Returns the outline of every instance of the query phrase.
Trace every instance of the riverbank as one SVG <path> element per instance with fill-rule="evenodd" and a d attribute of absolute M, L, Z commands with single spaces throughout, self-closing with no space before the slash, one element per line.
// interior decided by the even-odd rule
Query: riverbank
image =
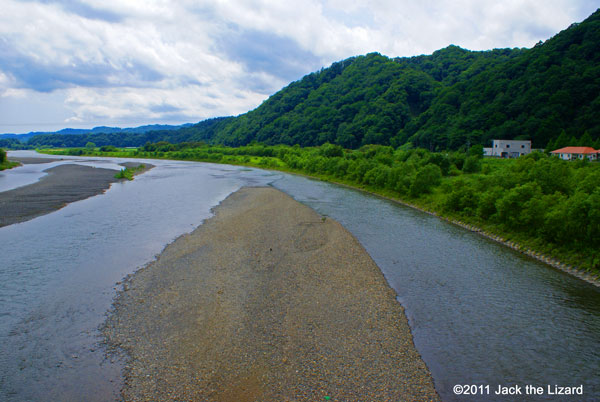
<path fill-rule="evenodd" d="M 215 215 L 192 233 L 181 237 L 166 248 L 156 260 L 126 281 L 104 328 L 110 346 L 124 349 L 128 354 L 129 362 L 123 396 L 124 400 L 209 400 L 213 401 L 314 400 L 362 401 L 367 400 L 438 400 L 430 374 L 415 348 L 405 314 L 379 269 L 354 237 L 333 220 L 324 219 L 309 208 L 273 188 L 244 188 L 230 196 L 214 210 Z"/>
<path fill-rule="evenodd" d="M 20 166 L 20 163 L 6 160 L 6 161 L 0 163 L 0 171 L 11 169 L 15 167 Z"/>
<path fill-rule="evenodd" d="M 296 173 L 287 172 L 314 179 L 321 180 L 362 192 L 405 206 L 436 217 L 449 223 L 478 234 L 481 236 L 526 255 L 555 269 L 568 274 L 600 288 L 600 277 L 591 273 L 560 261 L 533 249 L 526 247 L 518 242 L 506 239 L 502 236 L 486 230 L 482 228 L 451 217 L 441 215 L 437 212 L 418 205 L 362 188 L 317 177 Z"/>
<path fill-rule="evenodd" d="M 555 243 L 544 241 L 543 236 L 534 236 L 504 227 L 496 222 L 481 220 L 474 216 L 472 204 L 469 208 L 472 215 L 459 213 L 451 208 L 447 208 L 448 200 L 438 196 L 441 190 L 437 189 L 418 197 L 404 197 L 384 186 L 362 184 L 345 176 L 315 172 L 313 167 L 310 173 L 300 168 L 291 168 L 298 165 L 297 159 L 286 154 L 294 155 L 300 151 L 287 147 L 257 148 L 247 147 L 235 148 L 211 147 L 169 152 L 144 152 L 125 150 L 108 154 L 100 154 L 96 156 L 108 156 L 189 160 L 247 166 L 280 171 L 342 185 L 370 193 L 430 214 L 474 232 L 546 264 L 556 269 L 600 287 L 600 272 L 597 268 L 598 255 L 593 248 L 575 248 L 580 243 L 564 244 L 565 239 Z M 463 194 L 452 202 L 466 202 L 481 195 L 482 190 L 473 185 L 465 194 L 472 194 L 471 198 Z M 338 162 L 333 158 L 325 158 L 318 156 L 310 166 L 320 166 L 325 172 L 330 164 L 323 163 L 330 159 L 335 167 Z M 498 167 L 498 163 L 507 163 L 512 161 L 488 160 L 484 170 L 489 173 Z M 45 150 L 50 154 L 68 154 L 70 150 Z M 314 149 L 304 152 L 310 155 L 315 153 L 321 155 L 321 149 Z M 379 165 L 383 173 L 389 172 L 389 167 Z M 453 188 L 453 184 L 447 181 L 442 187 L 449 188 Z M 553 228 L 545 233 L 555 233 L 557 228 Z M 460 189 L 464 183 L 459 181 L 456 187 Z M 579 231 L 585 233 L 587 229 L 582 226 Z M 379 182 L 371 176 L 369 182 Z M 370 158 L 359 154 L 361 160 Z M 520 209 L 526 204 L 517 204 Z M 488 208 L 497 209 L 494 204 Z M 559 215 L 564 210 L 556 210 Z M 468 174 L 459 177 L 472 177 Z M 501 197 L 506 191 L 496 196 Z M 349 163 L 350 159 L 344 161 Z"/>
<path fill-rule="evenodd" d="M 108 189 L 112 183 L 120 180 L 115 177 L 116 170 L 97 168 L 73 164 L 64 164 L 45 170 L 48 174 L 35 183 L 8 191 L 0 192 L 0 227 L 27 221 L 39 216 L 47 214 L 59 209 L 70 203 L 88 198 L 102 193 Z M 23 158 L 22 163 L 48 163 L 49 159 Z M 137 166 L 137 163 L 128 162 L 122 166 L 129 167 Z M 135 173 L 139 174 L 153 167 L 146 163 L 146 168 Z"/>

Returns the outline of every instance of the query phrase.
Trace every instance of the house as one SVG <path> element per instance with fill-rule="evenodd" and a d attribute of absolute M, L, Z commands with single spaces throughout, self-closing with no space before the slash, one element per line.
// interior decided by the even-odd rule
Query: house
<path fill-rule="evenodd" d="M 572 160 L 583 159 L 586 157 L 590 160 L 597 160 L 600 153 L 600 150 L 596 150 L 591 147 L 565 147 L 550 152 L 555 155 L 564 160 Z"/>
<path fill-rule="evenodd" d="M 491 154 L 491 156 L 499 157 L 504 158 L 514 158 L 531 153 L 531 141 L 529 140 L 524 141 L 512 140 L 493 140 Z"/>

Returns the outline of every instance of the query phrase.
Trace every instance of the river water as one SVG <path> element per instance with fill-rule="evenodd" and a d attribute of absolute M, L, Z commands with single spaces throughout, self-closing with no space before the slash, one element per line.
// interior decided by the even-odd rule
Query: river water
<path fill-rule="evenodd" d="M 445 401 L 486 400 L 599 400 L 600 383 L 600 290 L 472 233 L 415 210 L 353 190 L 292 175 L 221 165 L 153 160 L 157 167 L 130 182 L 113 184 L 105 194 L 68 205 L 57 212 L 0 230 L 0 399 L 13 401 L 34 400 L 117 400 L 121 381 L 122 361 L 106 359 L 98 331 L 122 278 L 153 259 L 167 243 L 192 230 L 210 215 L 210 209 L 243 185 L 273 185 L 324 215 L 337 219 L 358 238 L 383 272 L 407 312 L 417 348 L 433 374 L 437 390 Z M 520 386 L 523 394 L 527 385 L 541 386 L 545 390 L 541 396 L 522 395 L 511 398 L 493 395 L 498 386 Z M 547 386 L 584 386 L 584 394 L 569 399 L 548 394 Z M 456 396 L 452 389 L 457 384 L 489 386 L 490 395 Z M 22 179 L 12 179 L 17 185 L 39 179 L 24 174 Z M 94 163 L 116 166 L 115 161 L 85 162 Z"/>

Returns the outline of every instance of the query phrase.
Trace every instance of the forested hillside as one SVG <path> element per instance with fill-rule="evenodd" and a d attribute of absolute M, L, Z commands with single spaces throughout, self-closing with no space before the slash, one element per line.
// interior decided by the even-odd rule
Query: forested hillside
<path fill-rule="evenodd" d="M 318 145 L 326 142 L 335 143 L 347 148 L 355 148 L 366 144 L 401 145 L 407 142 L 432 150 L 455 149 L 467 144 L 488 145 L 492 138 L 517 139 L 531 139 L 535 148 L 543 148 L 564 130 L 567 136 L 579 138 L 587 131 L 594 141 L 600 139 L 600 13 L 598 11 L 581 24 L 575 24 L 544 43 L 540 43 L 531 49 L 499 49 L 483 52 L 472 52 L 452 45 L 427 56 L 391 59 L 377 54 L 371 54 L 342 61 L 291 84 L 267 100 L 259 108 L 230 121 L 214 138 L 214 142 L 240 146 L 254 140 L 268 144 L 283 144 Z"/>
<path fill-rule="evenodd" d="M 168 141 L 174 143 L 207 141 L 215 135 L 215 131 L 225 122 L 231 118 L 217 118 L 206 120 L 192 126 L 185 127 L 175 130 L 171 129 L 167 130 L 155 130 L 147 132 L 139 132 L 134 130 L 108 133 L 95 133 L 75 135 L 61 134 L 49 134 L 37 135 L 31 138 L 27 143 L 29 146 L 36 147 L 53 146 L 51 147 L 83 147 L 89 142 L 99 146 L 104 146 L 111 145 L 121 147 L 135 147 L 143 145 L 148 142 Z"/>
<path fill-rule="evenodd" d="M 302 146 L 313 146 L 328 142 L 348 148 L 356 148 L 368 144 L 379 144 L 397 147 L 409 142 L 413 145 L 431 150 L 454 149 L 475 144 L 489 146 L 492 138 L 513 139 L 532 139 L 534 148 L 545 148 L 550 142 L 571 145 L 582 137 L 594 144 L 582 144 L 600 147 L 600 9 L 582 23 L 572 25 L 552 38 L 529 49 L 498 49 L 481 52 L 469 51 L 452 45 L 431 55 L 391 59 L 375 53 L 346 59 L 294 82 L 272 96 L 256 109 L 236 117 L 210 120 L 175 131 L 160 131 L 142 135 L 90 135 L 75 139 L 54 136 L 36 137 L 30 141 L 32 145 L 83 146 L 88 140 L 98 145 L 137 146 L 162 140 L 170 142 L 199 141 L 236 146 L 256 141 L 268 144 L 298 144 Z"/>

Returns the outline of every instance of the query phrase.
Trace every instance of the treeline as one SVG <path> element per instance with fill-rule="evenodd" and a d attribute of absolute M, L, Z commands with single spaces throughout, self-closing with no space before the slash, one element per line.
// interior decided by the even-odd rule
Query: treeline
<path fill-rule="evenodd" d="M 142 134 L 154 131 L 159 131 L 163 134 L 168 131 L 175 130 L 192 126 L 191 123 L 176 126 L 159 124 L 147 125 L 126 128 L 102 126 L 95 127 L 91 129 L 79 129 L 67 128 L 54 132 L 31 132 L 24 134 L 0 134 L 0 147 L 12 149 L 32 149 L 34 145 L 61 146 L 56 144 L 66 143 L 71 144 L 68 139 L 65 143 L 65 136 L 89 135 L 102 134 L 101 138 L 107 138 L 103 135 L 118 133 L 126 137 L 131 134 Z M 37 136 L 38 138 L 29 145 L 29 140 Z M 74 143 L 78 146 L 83 141 L 77 141 Z M 112 141 L 119 136 L 111 136 Z M 123 141 L 131 143 L 131 139 Z M 137 146 L 142 144 L 135 144 Z"/>
<path fill-rule="evenodd" d="M 303 146 L 314 146 L 329 142 L 348 148 L 355 148 L 368 144 L 399 146 L 408 143 L 431 150 L 457 149 L 466 144 L 490 145 L 492 139 L 532 139 L 534 148 L 544 148 L 564 130 L 566 135 L 580 137 L 586 130 L 594 141 L 600 140 L 600 12 L 597 11 L 583 23 L 573 25 L 549 40 L 530 49 L 499 49 L 483 52 L 472 52 L 452 45 L 429 56 L 391 59 L 377 54 L 371 54 L 342 61 L 291 84 L 270 98 L 257 109 L 230 121 L 214 138 L 213 142 L 237 146 L 247 144 L 253 140 L 270 144 L 299 144 Z"/>
<path fill-rule="evenodd" d="M 214 131 L 230 118 L 216 118 L 206 120 L 194 125 L 175 130 L 171 129 L 167 130 L 155 130 L 147 132 L 125 131 L 114 133 L 96 133 L 72 135 L 73 134 L 47 134 L 37 135 L 31 138 L 27 143 L 30 148 L 43 147 L 70 148 L 77 147 L 83 147 L 90 142 L 100 146 L 133 147 L 138 147 L 143 145 L 148 142 L 152 143 L 162 141 L 168 141 L 174 143 L 193 141 L 206 141 L 214 135 Z"/>
<path fill-rule="evenodd" d="M 530 49 L 497 49 L 481 52 L 469 51 L 453 45 L 437 51 L 431 55 L 393 59 L 374 53 L 343 60 L 290 84 L 272 96 L 256 109 L 236 117 L 209 120 L 175 131 L 156 131 L 142 135 L 100 135 L 77 138 L 50 135 L 34 137 L 30 143 L 35 146 L 81 146 L 90 141 L 99 145 L 140 146 L 148 142 L 167 141 L 171 143 L 197 141 L 241 147 L 255 141 L 270 145 L 285 144 L 289 145 L 316 146 L 329 142 L 351 149 L 373 144 L 397 147 L 407 143 L 434 151 L 449 149 L 455 150 L 475 144 L 490 146 L 492 139 L 531 139 L 535 148 L 553 148 L 563 133 L 566 138 L 580 138 L 585 132 L 596 146 L 600 140 L 600 10 L 581 23 L 574 25 Z"/>
<path fill-rule="evenodd" d="M 10 138 L 0 138 L 0 147 L 4 149 L 26 149 L 31 148 L 25 144 L 21 143 L 19 140 Z"/>
<path fill-rule="evenodd" d="M 427 56 L 391 59 L 375 53 L 342 61 L 291 84 L 264 102 L 259 108 L 233 119 L 215 134 L 213 142 L 235 146 L 244 145 L 254 140 L 268 144 L 299 144 L 303 146 L 314 146 L 328 142 L 351 148 L 372 144 L 399 146 L 408 143 L 431 150 L 457 149 L 468 144 L 490 145 L 492 139 L 532 139 L 534 148 L 544 148 L 564 130 L 567 136 L 580 137 L 586 130 L 594 141 L 600 140 L 600 12 L 598 11 L 581 24 L 575 24 L 547 41 L 529 49 L 499 49 L 483 52 L 472 52 L 452 45 Z"/>
<path fill-rule="evenodd" d="M 297 146 L 268 146 L 256 144 L 235 148 L 197 144 L 171 144 L 163 142 L 144 146 L 137 150 L 111 152 L 104 155 L 188 160 L 249 165 L 302 173 L 367 189 L 388 196 L 401 199 L 451 217 L 472 223 L 584 268 L 600 271 L 600 163 L 583 161 L 569 162 L 540 153 L 534 153 L 516 160 L 483 159 L 481 146 L 473 146 L 466 152 L 432 152 L 422 149 L 395 149 L 389 146 L 367 145 L 355 150 L 347 150 L 338 145 L 326 144 L 318 147 L 304 148 Z"/>

